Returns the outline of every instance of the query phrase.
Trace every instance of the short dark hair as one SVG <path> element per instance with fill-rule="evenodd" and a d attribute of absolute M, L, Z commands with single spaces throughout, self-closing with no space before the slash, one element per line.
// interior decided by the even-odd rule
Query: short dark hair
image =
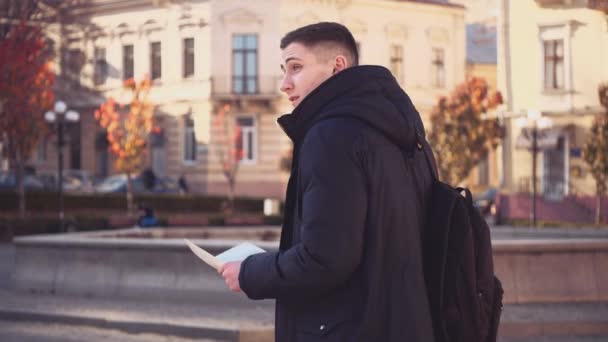
<path fill-rule="evenodd" d="M 280 48 L 283 49 L 293 42 L 300 43 L 307 47 L 311 48 L 323 43 L 333 43 L 344 49 L 351 55 L 353 67 L 357 65 L 359 57 L 355 40 L 348 28 L 341 24 L 333 22 L 321 22 L 314 24 L 304 26 L 288 33 L 281 39 Z"/>

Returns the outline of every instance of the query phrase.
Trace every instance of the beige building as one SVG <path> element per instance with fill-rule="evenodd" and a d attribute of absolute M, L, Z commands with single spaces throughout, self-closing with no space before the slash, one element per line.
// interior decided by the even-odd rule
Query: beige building
<path fill-rule="evenodd" d="M 602 111 L 598 99 L 597 88 L 600 83 L 608 80 L 608 26 L 607 16 L 608 3 L 599 1 L 539 0 L 501 0 L 499 6 L 498 86 L 505 96 L 507 132 L 503 162 L 505 187 L 512 192 L 529 191 L 532 171 L 530 147 L 531 142 L 522 129 L 521 117 L 529 113 L 541 112 L 542 122 L 550 121 L 551 126 L 541 132 L 538 142 L 541 149 L 537 163 L 539 191 L 546 197 L 558 199 L 571 194 L 576 195 L 593 194 L 594 183 L 582 158 L 581 150 L 587 138 L 587 132 L 595 116 Z"/>
<path fill-rule="evenodd" d="M 497 17 L 498 13 L 498 0 L 451 0 L 450 2 L 464 6 L 466 10 L 465 15 L 465 21 L 470 24 L 471 23 L 483 23 L 487 21 Z"/>
<path fill-rule="evenodd" d="M 300 26 L 320 21 L 335 21 L 343 23 L 351 29 L 359 45 L 362 64 L 380 64 L 391 69 L 423 115 L 428 114 L 439 96 L 445 94 L 465 79 L 465 28 L 463 7 L 442 1 L 343 0 L 303 0 L 129 1 L 107 0 L 72 8 L 70 13 L 86 24 L 84 29 L 62 28 L 57 38 L 63 48 L 63 75 L 80 85 L 58 93 L 69 98 L 68 105 L 81 111 L 80 129 L 74 129 L 80 136 L 79 147 L 71 154 L 80 159 L 78 163 L 66 159 L 67 164 L 102 175 L 112 172 L 103 137 L 93 120 L 93 111 L 106 96 L 113 96 L 125 100 L 120 86 L 124 78 L 149 76 L 154 80 L 151 100 L 157 105 L 156 114 L 162 133 L 151 137 L 150 166 L 159 175 L 177 177 L 183 174 L 193 190 L 205 193 L 223 193 L 228 189 L 218 151 L 225 143 L 223 126 L 213 125 L 215 116 L 224 105 L 230 104 L 228 127 L 240 126 L 244 154 L 239 166 L 236 189 L 240 195 L 283 197 L 287 174 L 279 169 L 280 156 L 291 147 L 288 139 L 276 124 L 277 117 L 291 111 L 288 101 L 279 91 L 281 79 L 279 40 L 285 33 Z M 50 153 L 40 167 L 52 168 L 54 159 Z M 96 91 L 97 96 L 87 95 L 81 95 L 81 89 Z M 74 67 L 73 59 L 81 62 Z"/>
<path fill-rule="evenodd" d="M 467 49 L 466 78 L 478 77 L 486 80 L 488 84 L 490 92 L 497 91 L 497 60 L 496 17 L 489 17 L 484 20 L 467 24 Z M 490 150 L 489 154 L 470 173 L 464 185 L 474 190 L 474 192 L 480 192 L 488 188 L 496 188 L 500 187 L 501 172 L 500 165 L 500 157 L 502 150 L 502 145 L 500 145 L 494 150 Z"/>

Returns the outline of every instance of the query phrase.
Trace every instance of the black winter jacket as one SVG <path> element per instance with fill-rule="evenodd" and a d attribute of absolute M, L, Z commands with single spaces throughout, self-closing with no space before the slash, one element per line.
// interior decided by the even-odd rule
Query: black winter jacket
<path fill-rule="evenodd" d="M 387 69 L 376 66 L 360 66 L 346 69 L 330 78 L 308 95 L 292 113 L 279 118 L 279 123 L 294 143 L 293 164 L 286 197 L 286 210 L 279 251 L 249 256 L 242 264 L 239 280 L 242 290 L 252 299 L 276 298 L 276 341 L 345 341 L 412 342 L 433 341 L 431 322 L 422 266 L 421 233 L 432 175 L 422 153 L 416 149 L 416 132 L 425 132 L 420 117 L 410 100 Z"/>

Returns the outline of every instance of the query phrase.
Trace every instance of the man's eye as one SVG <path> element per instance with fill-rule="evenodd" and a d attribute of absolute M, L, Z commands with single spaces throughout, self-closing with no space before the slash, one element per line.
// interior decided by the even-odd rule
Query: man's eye
<path fill-rule="evenodd" d="M 303 67 L 300 65 L 296 64 L 291 66 L 292 71 L 297 71 L 301 69 Z"/>

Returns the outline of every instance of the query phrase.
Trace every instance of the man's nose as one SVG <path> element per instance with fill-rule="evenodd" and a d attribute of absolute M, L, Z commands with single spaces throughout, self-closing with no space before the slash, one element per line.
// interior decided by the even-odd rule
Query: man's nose
<path fill-rule="evenodd" d="M 280 90 L 285 93 L 287 93 L 293 89 L 293 84 L 289 76 L 287 75 L 285 75 L 282 80 Z"/>

